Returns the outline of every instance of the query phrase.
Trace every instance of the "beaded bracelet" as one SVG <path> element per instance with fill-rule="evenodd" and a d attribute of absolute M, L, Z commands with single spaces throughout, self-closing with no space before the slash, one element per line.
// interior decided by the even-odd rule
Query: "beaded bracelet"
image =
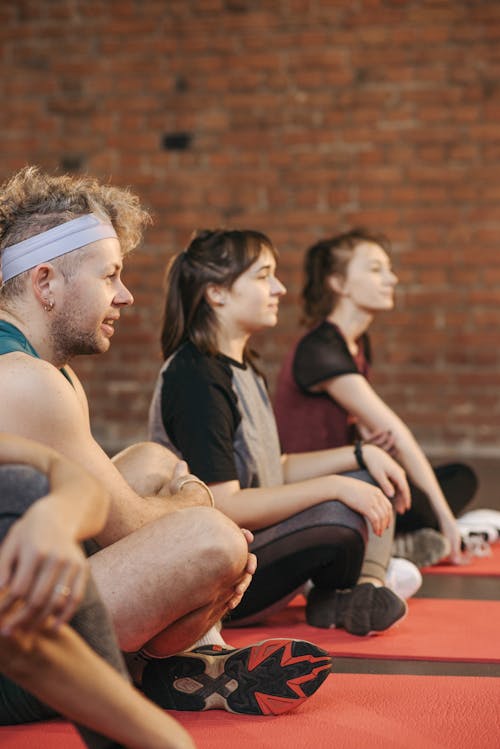
<path fill-rule="evenodd" d="M 210 506 L 215 509 L 215 502 L 213 494 L 211 490 L 206 483 L 197 477 L 193 475 L 188 475 L 180 480 L 180 481 L 177 485 L 177 491 L 181 491 L 184 486 L 189 483 L 195 483 L 199 485 L 205 489 L 208 495 L 210 502 Z"/>
<path fill-rule="evenodd" d="M 361 470 L 367 470 L 367 467 L 363 457 L 362 448 L 362 440 L 356 440 L 354 444 L 354 454 L 358 465 Z"/>

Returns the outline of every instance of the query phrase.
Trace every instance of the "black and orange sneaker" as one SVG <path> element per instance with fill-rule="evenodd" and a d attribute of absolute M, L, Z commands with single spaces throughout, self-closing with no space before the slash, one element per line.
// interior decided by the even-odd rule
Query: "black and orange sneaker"
<path fill-rule="evenodd" d="M 205 646 L 162 659 L 151 660 L 143 670 L 142 689 L 146 695 L 164 709 L 199 711 L 211 709 L 224 709 L 230 712 L 257 715 L 276 715 L 290 711 L 299 706 L 318 689 L 331 671 L 331 657 L 324 651 L 310 642 L 290 639 L 271 639 L 243 648 L 230 650 L 217 646 Z"/>

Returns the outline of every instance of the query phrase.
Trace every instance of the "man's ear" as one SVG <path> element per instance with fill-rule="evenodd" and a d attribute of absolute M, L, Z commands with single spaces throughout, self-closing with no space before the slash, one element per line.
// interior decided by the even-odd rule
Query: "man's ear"
<path fill-rule="evenodd" d="M 328 288 L 330 288 L 335 294 L 340 295 L 344 295 L 345 278 L 338 274 L 332 274 L 325 279 L 325 282 Z"/>
<path fill-rule="evenodd" d="M 227 288 L 223 287 L 216 284 L 209 284 L 205 291 L 205 298 L 210 307 L 214 308 L 224 306 L 226 299 Z"/>
<path fill-rule="evenodd" d="M 52 299 L 54 288 L 54 267 L 50 264 L 40 264 L 30 271 L 30 275 L 33 292 L 38 301 L 43 305 L 48 304 Z"/>

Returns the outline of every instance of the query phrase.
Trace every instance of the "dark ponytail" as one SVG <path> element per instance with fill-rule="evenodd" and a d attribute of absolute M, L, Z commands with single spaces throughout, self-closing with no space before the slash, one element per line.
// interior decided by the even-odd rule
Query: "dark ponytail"
<path fill-rule="evenodd" d="M 166 359 L 177 350 L 182 343 L 189 340 L 202 352 L 213 355 L 217 354 L 217 319 L 213 310 L 206 300 L 206 288 L 212 284 L 230 288 L 239 276 L 247 270 L 258 258 L 264 246 L 276 255 L 275 249 L 267 236 L 257 231 L 216 229 L 199 231 L 194 234 L 186 250 L 175 257 L 170 263 L 167 269 L 165 306 L 161 337 L 163 355 Z"/>

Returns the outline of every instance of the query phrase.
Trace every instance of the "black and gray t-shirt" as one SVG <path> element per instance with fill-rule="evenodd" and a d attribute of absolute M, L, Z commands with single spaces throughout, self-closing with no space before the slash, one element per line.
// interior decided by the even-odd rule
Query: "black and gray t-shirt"
<path fill-rule="evenodd" d="M 280 446 L 274 416 L 263 379 L 251 366 L 239 363 L 223 355 L 211 356 L 200 353 L 192 343 L 186 343 L 164 363 L 158 378 L 150 409 L 149 432 L 151 439 L 164 445 L 188 462 L 190 471 L 209 484 L 238 479 L 242 488 L 279 485 L 283 483 Z"/>

